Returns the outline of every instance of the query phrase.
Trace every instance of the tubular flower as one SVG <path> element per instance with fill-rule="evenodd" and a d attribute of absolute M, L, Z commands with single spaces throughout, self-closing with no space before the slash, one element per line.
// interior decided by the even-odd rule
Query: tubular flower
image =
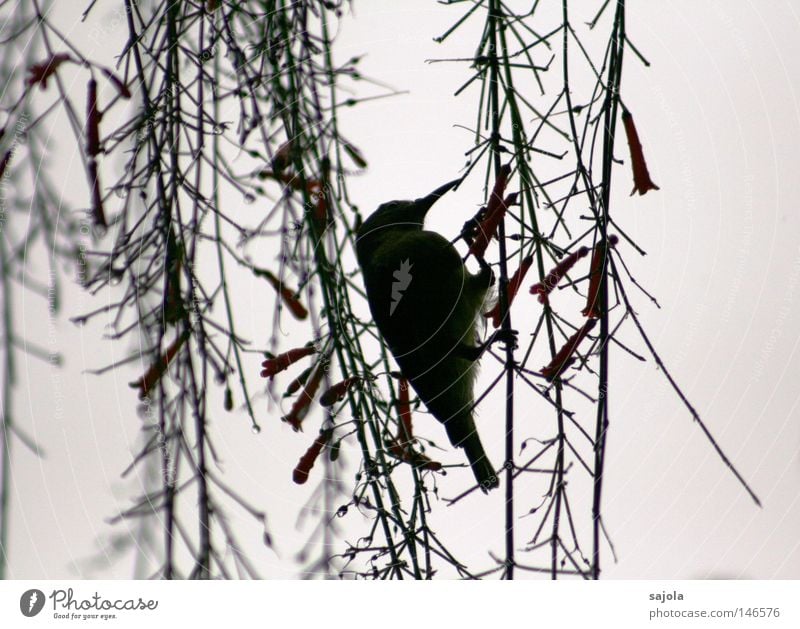
<path fill-rule="evenodd" d="M 64 53 L 60 53 L 51 56 L 49 59 L 41 63 L 32 65 L 28 69 L 29 75 L 27 79 L 28 86 L 39 84 L 42 90 L 46 89 L 48 80 L 56 71 L 61 64 L 68 61 L 72 61 L 71 55 Z"/>
<path fill-rule="evenodd" d="M 517 193 L 512 193 L 503 200 L 494 212 L 490 213 L 487 211 L 486 218 L 479 224 L 477 236 L 470 246 L 469 253 L 476 256 L 476 258 L 483 258 L 487 247 L 490 241 L 495 235 L 508 207 L 516 203 Z"/>
<path fill-rule="evenodd" d="M 282 418 L 282 421 L 289 423 L 295 432 L 302 431 L 302 422 L 308 413 L 310 406 L 318 389 L 324 373 L 323 361 L 320 361 L 310 376 L 303 390 L 299 396 L 295 401 L 289 413 Z"/>
<path fill-rule="evenodd" d="M 291 160 L 292 156 L 291 154 L 293 147 L 291 139 L 280 146 L 274 155 L 271 164 L 274 173 L 280 174 L 291 166 Z"/>
<path fill-rule="evenodd" d="M 531 294 L 538 294 L 538 301 L 543 304 L 549 304 L 548 295 L 558 284 L 579 259 L 588 255 L 589 249 L 581 246 L 578 250 L 570 254 L 555 266 L 547 275 L 544 280 L 533 285 L 530 290 Z"/>
<path fill-rule="evenodd" d="M 87 153 L 90 157 L 94 157 L 99 154 L 100 150 L 99 131 L 99 122 L 101 115 L 97 107 L 97 81 L 93 78 L 89 80 L 87 88 L 87 125 L 86 129 L 87 143 Z"/>
<path fill-rule="evenodd" d="M 326 221 L 328 217 L 328 207 L 326 199 L 324 194 L 320 193 L 317 199 L 315 206 L 315 219 L 321 223 Z"/>
<path fill-rule="evenodd" d="M 139 379 L 133 382 L 129 383 L 130 388 L 139 388 L 139 398 L 143 399 L 147 397 L 149 393 L 161 378 L 176 355 L 184 343 L 189 337 L 189 332 L 184 332 L 169 346 L 162 356 L 159 357 Z"/>
<path fill-rule="evenodd" d="M 495 235 L 508 207 L 516 201 L 516 194 L 508 195 L 504 200 L 503 196 L 511 170 L 510 165 L 504 165 L 499 172 L 486 208 L 485 217 L 479 225 L 477 236 L 470 246 L 468 253 L 482 259 L 490 241 Z"/>
<path fill-rule="evenodd" d="M 90 159 L 88 165 L 89 175 L 92 193 L 92 213 L 95 226 L 106 228 L 107 224 L 103 205 L 101 187 L 97 165 L 95 159 Z"/>
<path fill-rule="evenodd" d="M 628 111 L 624 111 L 622 115 L 622 119 L 630 151 L 634 182 L 634 186 L 631 195 L 637 192 L 641 195 L 643 195 L 650 190 L 659 190 L 660 188 L 651 180 L 645 160 L 641 143 L 639 139 L 632 115 Z"/>
<path fill-rule="evenodd" d="M 327 188 L 320 182 L 316 180 L 311 180 L 307 185 L 308 193 L 313 203 L 313 216 L 314 220 L 321 224 L 325 223 L 328 217 Z"/>
<path fill-rule="evenodd" d="M 286 390 L 284 394 L 284 397 L 290 396 L 297 392 L 300 388 L 307 380 L 310 373 L 314 366 L 307 368 L 288 385 Z"/>
<path fill-rule="evenodd" d="M 409 382 L 404 378 L 400 378 L 398 405 L 400 420 L 397 435 L 387 442 L 387 450 L 390 455 L 397 459 L 420 469 L 437 471 L 442 468 L 441 463 L 432 460 L 424 454 L 414 451 L 412 446 L 413 438 L 413 429 L 409 395 Z"/>
<path fill-rule="evenodd" d="M 410 385 L 407 379 L 403 377 L 400 372 L 391 372 L 391 375 L 399 380 L 397 402 L 397 406 L 400 420 L 396 436 L 388 440 L 389 448 L 394 449 L 393 454 L 398 458 L 403 458 L 400 454 L 405 447 L 410 445 L 413 440 L 413 428 L 409 395 Z"/>
<path fill-rule="evenodd" d="M 584 324 L 576 333 L 571 336 L 553 358 L 549 364 L 540 370 L 541 375 L 551 382 L 565 370 L 575 360 L 571 357 L 580 343 L 587 335 L 596 323 L 596 319 L 589 319 Z"/>
<path fill-rule="evenodd" d="M 429 458 L 423 453 L 414 451 L 410 445 L 404 446 L 400 445 L 396 440 L 391 440 L 388 444 L 387 452 L 392 456 L 397 459 L 412 466 L 423 470 L 438 471 L 442 469 L 442 464 Z"/>
<path fill-rule="evenodd" d="M 303 484 L 308 480 L 309 474 L 323 448 L 328 442 L 332 434 L 332 430 L 327 430 L 320 433 L 306 452 L 300 459 L 293 471 L 293 481 L 297 484 Z"/>
<path fill-rule="evenodd" d="M 166 258 L 165 262 L 166 272 L 163 311 L 164 321 L 173 325 L 186 314 L 181 293 L 181 270 L 184 256 L 182 246 L 178 241 L 170 224 L 167 234 Z"/>
<path fill-rule="evenodd" d="M 401 377 L 399 385 L 398 406 L 400 421 L 395 441 L 403 446 L 410 444 L 413 439 L 413 429 L 409 395 L 409 383 L 407 379 Z"/>
<path fill-rule="evenodd" d="M 328 407 L 342 400 L 346 396 L 347 392 L 352 386 L 361 381 L 361 376 L 353 376 L 335 384 L 324 392 L 320 397 L 320 405 L 324 407 Z"/>
<path fill-rule="evenodd" d="M 282 300 L 288 307 L 297 320 L 303 320 L 307 318 L 308 312 L 292 290 L 288 288 L 285 284 L 269 271 L 264 270 L 262 274 L 279 294 Z"/>
<path fill-rule="evenodd" d="M 302 347 L 293 349 L 266 360 L 262 362 L 262 366 L 261 377 L 270 378 L 276 374 L 287 369 L 290 365 L 307 356 L 314 354 L 316 350 L 313 346 L 309 345 Z"/>
<path fill-rule="evenodd" d="M 359 150 L 354 146 L 348 143 L 344 143 L 343 147 L 345 151 L 359 168 L 363 169 L 367 167 L 368 163 Z"/>
<path fill-rule="evenodd" d="M 509 281 L 507 288 L 507 302 L 508 308 L 510 308 L 522 282 L 525 276 L 532 264 L 533 256 L 527 256 L 522 262 L 519 267 Z M 484 314 L 484 318 L 491 318 L 493 323 L 493 328 L 498 328 L 501 323 L 500 305 L 499 300 L 490 311 Z"/>
<path fill-rule="evenodd" d="M 604 267 L 607 249 L 601 242 L 596 245 L 592 259 L 590 275 L 590 282 L 587 297 L 587 304 L 582 313 L 585 316 L 592 318 L 599 318 L 602 314 L 600 310 L 600 290 L 604 273 Z M 609 235 L 608 240 L 609 246 L 613 247 L 617 244 L 618 238 L 614 235 Z"/>

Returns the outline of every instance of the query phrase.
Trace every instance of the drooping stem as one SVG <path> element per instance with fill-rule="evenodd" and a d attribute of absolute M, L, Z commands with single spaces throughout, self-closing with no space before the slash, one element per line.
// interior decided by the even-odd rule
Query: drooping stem
<path fill-rule="evenodd" d="M 504 511 L 505 531 L 505 545 L 504 578 L 510 580 L 514 578 L 515 551 L 514 510 L 514 371 L 515 362 L 513 344 L 507 342 L 505 353 L 505 454 L 504 459 L 505 479 L 505 507 Z M 489 89 L 490 97 L 492 161 L 496 177 L 501 173 L 500 139 L 501 135 L 500 81 L 498 52 L 498 28 L 502 28 L 502 6 L 498 0 L 491 0 L 488 19 L 490 48 L 489 61 Z M 499 270 L 498 294 L 500 310 L 501 328 L 507 335 L 512 329 L 507 288 L 509 283 L 506 241 L 505 220 L 501 220 L 498 228 L 499 252 Z"/>
<path fill-rule="evenodd" d="M 593 534 L 591 567 L 592 577 L 598 580 L 600 575 L 600 549 L 602 524 L 601 505 L 604 468 L 609 420 L 608 416 L 609 400 L 608 366 L 609 352 L 609 306 L 608 293 L 610 264 L 608 257 L 609 253 L 607 232 L 610 210 L 610 195 L 614 156 L 615 133 L 621 81 L 625 34 L 625 0 L 618 0 L 609 50 L 608 73 L 604 111 L 601 199 L 597 220 L 600 243 L 606 256 L 605 262 L 602 266 L 599 295 L 601 316 L 598 342 L 599 348 L 599 374 L 596 415 L 593 478 L 592 521 Z"/>

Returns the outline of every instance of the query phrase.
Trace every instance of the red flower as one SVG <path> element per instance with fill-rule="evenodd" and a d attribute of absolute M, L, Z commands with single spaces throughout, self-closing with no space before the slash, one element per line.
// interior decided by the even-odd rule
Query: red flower
<path fill-rule="evenodd" d="M 95 225 L 106 228 L 107 224 L 104 212 L 101 188 L 96 161 L 90 158 L 88 165 L 89 175 L 92 191 L 92 213 Z"/>
<path fill-rule="evenodd" d="M 302 385 L 306 382 L 309 375 L 313 367 L 313 366 L 307 368 L 288 385 L 284 395 L 284 397 L 292 395 L 298 391 Z"/>
<path fill-rule="evenodd" d="M 509 281 L 507 288 L 507 302 L 508 308 L 510 308 L 517 293 L 524 277 L 532 264 L 533 256 L 527 256 L 521 263 L 517 270 Z M 492 318 L 494 328 L 498 328 L 501 324 L 500 315 L 500 305 L 499 300 L 494 307 L 488 312 L 483 315 L 487 318 Z"/>
<path fill-rule="evenodd" d="M 542 282 L 537 283 L 532 286 L 530 290 L 531 294 L 538 294 L 538 301 L 543 304 L 548 304 L 548 295 L 558 284 L 564 276 L 574 265 L 578 259 L 585 257 L 588 253 L 589 249 L 581 246 L 578 250 L 570 254 L 554 267 L 547 275 Z"/>
<path fill-rule="evenodd" d="M 51 75 L 55 73 L 59 66 L 64 62 L 73 60 L 69 54 L 63 53 L 52 55 L 48 60 L 41 63 L 32 65 L 28 69 L 29 75 L 27 81 L 28 86 L 32 86 L 38 83 L 42 90 L 46 89 L 48 80 Z"/>
<path fill-rule="evenodd" d="M 397 434 L 396 441 L 404 445 L 409 444 L 413 438 L 413 428 L 409 394 L 409 383 L 407 379 L 401 377 L 399 386 L 398 407 L 400 418 L 400 423 Z"/>
<path fill-rule="evenodd" d="M 307 183 L 308 194 L 314 202 L 313 207 L 313 217 L 316 222 L 323 225 L 327 219 L 328 213 L 328 209 L 326 189 L 318 180 L 312 180 Z"/>
<path fill-rule="evenodd" d="M 485 217 L 479 226 L 477 236 L 470 246 L 468 253 L 482 259 L 490 241 L 495 235 L 499 225 L 503 218 L 508 206 L 513 204 L 516 200 L 516 194 L 509 195 L 503 200 L 503 196 L 511 170 L 510 165 L 504 165 L 499 172 L 486 208 Z"/>
<path fill-rule="evenodd" d="M 658 186 L 652 182 L 645 160 L 642 148 L 634 122 L 632 115 L 627 111 L 623 111 L 622 118 L 630 151 L 634 182 L 634 186 L 631 195 L 638 191 L 641 196 L 650 190 L 659 190 Z"/>
<path fill-rule="evenodd" d="M 314 354 L 317 350 L 312 346 L 308 345 L 303 347 L 290 350 L 279 355 L 273 358 L 268 359 L 262 362 L 263 369 L 260 374 L 263 377 L 272 377 L 276 374 L 286 369 L 291 365 L 304 357 Z"/>
<path fill-rule="evenodd" d="M 602 243 L 598 243 L 594 252 L 591 265 L 589 290 L 587 296 L 587 304 L 585 308 L 582 312 L 583 315 L 592 318 L 599 318 L 602 314 L 600 310 L 600 289 L 602 282 L 604 268 L 603 269 L 606 258 L 607 247 L 602 246 Z M 608 242 L 611 247 L 615 246 L 619 239 L 614 235 L 608 236 Z"/>
<path fill-rule="evenodd" d="M 296 296 L 294 291 L 290 289 L 272 273 L 268 271 L 264 271 L 261 273 L 279 294 L 284 302 L 289 308 L 293 315 L 299 320 L 303 320 L 308 317 L 308 312 Z"/>
<path fill-rule="evenodd" d="M 279 174 L 291 166 L 291 154 L 293 146 L 292 141 L 290 140 L 280 146 L 274 155 L 271 164 L 274 172 Z"/>
<path fill-rule="evenodd" d="M 386 442 L 387 452 L 395 458 L 420 469 L 437 471 L 442 468 L 441 463 L 432 460 L 422 453 L 414 451 L 412 446 L 413 438 L 413 429 L 409 395 L 409 382 L 404 378 L 400 378 L 398 401 L 398 406 L 400 418 L 397 435 Z"/>
<path fill-rule="evenodd" d="M 348 143 L 344 143 L 343 148 L 345 151 L 359 168 L 364 169 L 369 165 L 361 153 L 357 148 L 352 145 Z"/>
<path fill-rule="evenodd" d="M 355 384 L 361 381 L 361 376 L 352 376 L 354 377 L 349 377 L 326 390 L 321 396 L 319 401 L 322 406 L 327 407 L 331 406 L 337 402 L 341 401 L 346 395 L 348 390 Z"/>
<path fill-rule="evenodd" d="M 139 388 L 139 398 L 144 399 L 154 387 L 163 375 L 166 370 L 183 344 L 189 337 L 189 333 L 185 332 L 178 337 L 167 349 L 163 355 L 159 357 L 139 379 L 128 385 L 133 388 Z"/>
<path fill-rule="evenodd" d="M 310 376 L 303 390 L 299 396 L 295 401 L 289 413 L 282 418 L 282 421 L 289 423 L 296 432 L 302 430 L 302 422 L 308 413 L 312 401 L 318 389 L 324 373 L 323 362 L 320 361 Z"/>
<path fill-rule="evenodd" d="M 442 469 L 442 464 L 429 458 L 423 453 L 414 451 L 410 445 L 403 446 L 393 439 L 387 445 L 387 452 L 393 457 L 405 463 L 407 463 L 419 469 L 437 471 Z"/>
<path fill-rule="evenodd" d="M 320 433 L 306 452 L 300 459 L 293 471 L 293 481 L 297 484 L 303 484 L 308 480 L 309 474 L 323 448 L 328 442 L 332 434 L 332 430 L 327 430 Z"/>
<path fill-rule="evenodd" d="M 87 100 L 87 125 L 86 129 L 87 143 L 87 154 L 92 157 L 98 155 L 100 151 L 99 130 L 99 121 L 101 116 L 97 108 L 97 81 L 93 78 L 88 81 Z"/>
<path fill-rule="evenodd" d="M 174 324 L 186 314 L 181 293 L 181 272 L 183 257 L 183 248 L 178 244 L 172 225 L 168 228 L 165 265 L 166 269 L 164 307 L 163 305 L 164 320 L 168 323 Z"/>
<path fill-rule="evenodd" d="M 589 319 L 584 324 L 577 332 L 570 337 L 549 364 L 540 370 L 541 375 L 545 377 L 550 382 L 559 375 L 574 361 L 572 355 L 580 343 L 587 335 L 596 323 L 596 319 Z"/>

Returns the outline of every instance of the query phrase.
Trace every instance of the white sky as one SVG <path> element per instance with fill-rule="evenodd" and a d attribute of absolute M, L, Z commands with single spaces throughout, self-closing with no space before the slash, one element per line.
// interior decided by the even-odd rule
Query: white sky
<path fill-rule="evenodd" d="M 622 250 L 638 281 L 659 298 L 661 311 L 636 294 L 637 311 L 671 371 L 734 462 L 762 498 L 764 509 L 757 509 L 720 462 L 651 362 L 643 365 L 617 352 L 612 355 L 611 421 L 604 500 L 605 520 L 620 559 L 615 565 L 604 552 L 604 576 L 611 578 L 687 578 L 710 577 L 800 578 L 800 424 L 797 407 L 800 238 L 798 156 L 800 141 L 798 8 L 789 2 L 630 3 L 626 30 L 652 64 L 649 69 L 627 54 L 622 95 L 634 114 L 653 178 L 662 189 L 643 197 L 627 197 L 632 182 L 627 164 L 614 173 L 613 216 L 649 254 L 638 259 L 630 248 Z M 139 431 L 130 371 L 100 380 L 81 371 L 107 363 L 113 349 L 97 340 L 101 326 L 73 327 L 66 319 L 56 322 L 55 335 L 68 360 L 60 372 L 33 360 L 22 362 L 16 419 L 46 448 L 48 458 L 39 461 L 19 445 L 15 446 L 10 575 L 13 579 L 75 576 L 72 562 L 94 553 L 96 539 L 115 530 L 103 523 L 132 489 L 118 480 Z M 419 196 L 458 174 L 470 138 L 453 124 L 473 125 L 476 96 L 451 97 L 467 76 L 466 65 L 425 64 L 429 58 L 469 56 L 477 40 L 476 21 L 442 46 L 432 43 L 463 11 L 423 0 L 401 3 L 374 0 L 355 3 L 356 20 L 343 20 L 338 59 L 367 52 L 360 70 L 410 94 L 371 102 L 342 113 L 343 129 L 369 159 L 369 171 L 350 185 L 364 214 L 387 199 Z M 281 556 L 259 548 L 259 532 L 242 524 L 264 577 L 293 577 L 298 569 L 291 559 L 307 533 L 294 531 L 294 519 L 307 494 L 290 485 L 291 468 L 306 446 L 262 412 L 263 433 L 253 436 L 244 415 L 217 414 L 215 428 L 228 480 L 268 512 Z M 440 505 L 436 522 L 470 563 L 488 565 L 484 545 L 500 550 L 499 524 L 502 496 L 476 496 L 453 510 Z M 480 194 L 477 178 L 433 210 L 430 226 L 449 234 L 469 216 Z M 502 422 L 497 395 L 480 411 L 479 428 L 493 461 L 502 459 Z M 40 299 L 27 297 L 18 307 L 29 334 L 49 334 Z M 518 428 L 532 435 L 553 418 L 544 408 L 520 407 Z M 122 28 L 98 44 L 85 39 L 87 52 L 101 62 L 122 46 Z M 242 285 L 243 307 L 260 314 L 263 284 Z M 87 310 L 91 302 L 75 289 L 65 299 L 68 316 Z M 527 312 L 534 322 L 539 310 L 527 295 L 514 317 L 523 332 Z M 80 42 L 87 28 L 64 8 L 64 29 Z M 91 575 L 128 577 L 131 565 L 121 562 Z M 442 480 L 442 495 L 453 495 L 464 486 L 453 473 Z M 524 518 L 519 523 L 519 544 L 529 539 L 531 522 Z M 426 433 L 444 446 L 443 431 L 431 421 Z M 521 512 L 540 500 L 532 495 L 517 497 Z M 76 156 L 63 151 L 64 164 L 78 174 Z M 631 333 L 626 337 L 642 355 L 647 352 Z M 628 157 L 620 135 L 617 154 Z"/>

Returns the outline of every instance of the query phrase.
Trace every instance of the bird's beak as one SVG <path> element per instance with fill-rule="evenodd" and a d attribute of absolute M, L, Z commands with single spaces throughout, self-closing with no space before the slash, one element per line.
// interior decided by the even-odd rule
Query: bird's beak
<path fill-rule="evenodd" d="M 426 196 L 418 199 L 415 202 L 416 208 L 420 210 L 424 216 L 434 203 L 446 193 L 456 187 L 463 179 L 456 179 L 441 186 Z"/>

